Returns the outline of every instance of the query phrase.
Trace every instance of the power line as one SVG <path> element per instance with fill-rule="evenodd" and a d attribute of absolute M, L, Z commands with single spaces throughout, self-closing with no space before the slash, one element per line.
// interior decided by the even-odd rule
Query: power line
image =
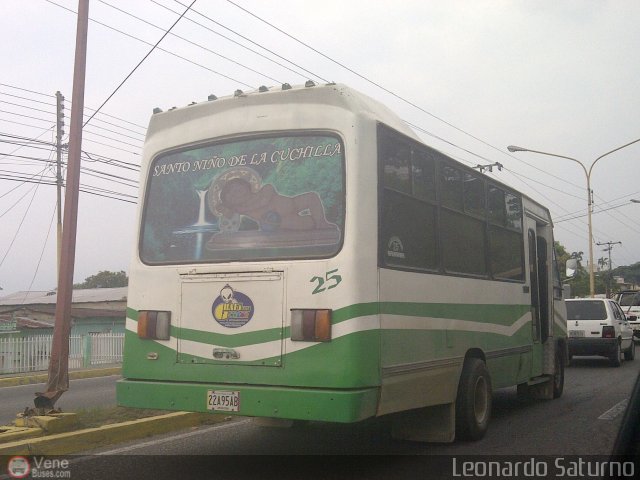
<path fill-rule="evenodd" d="M 51 218 L 49 228 L 46 235 L 40 255 L 32 278 L 24 298 L 22 303 L 24 304 L 32 288 L 41 264 L 51 231 L 54 222 L 57 206 L 54 206 L 53 212 Z"/>
<path fill-rule="evenodd" d="M 607 208 L 594 211 L 593 214 L 595 214 L 609 211 L 610 210 L 616 209 L 621 207 L 630 205 L 630 203 L 624 203 Z M 570 218 L 566 218 L 561 220 L 558 220 L 554 223 L 558 223 L 576 219 L 578 218 L 582 218 L 588 215 L 589 214 L 581 214 Z"/>
<path fill-rule="evenodd" d="M 245 45 L 202 24 L 190 18 L 185 17 L 186 20 L 240 47 L 268 61 L 293 73 L 305 79 L 309 79 L 307 76 L 259 52 L 250 48 Z M 221 24 L 216 23 L 216 24 L 240 37 L 265 50 L 268 51 L 267 49 L 253 41 L 244 37 L 236 32 Z M 151 0 L 151 2 L 175 14 L 180 13 L 162 4 L 155 0 Z M 213 20 L 194 10 L 192 11 L 210 21 L 214 22 Z M 274 53 L 273 54 L 294 65 L 296 64 Z M 312 75 L 314 74 L 305 70 Z M 301 66 L 300 68 L 304 70 Z"/>
<path fill-rule="evenodd" d="M 255 87 L 221 73 L 173 52 L 161 47 L 156 47 L 156 49 L 161 51 L 194 65 L 227 79 L 250 88 L 255 88 Z M 153 46 L 151 43 L 129 34 L 97 20 L 90 18 L 90 21 L 128 37 L 136 40 L 147 45 Z M 77 12 L 56 3 L 51 0 L 44 0 L 49 3 L 74 14 Z"/>
<path fill-rule="evenodd" d="M 235 6 L 241 10 L 262 22 L 289 38 L 309 49 L 319 55 L 387 93 L 399 100 L 409 105 L 471 138 L 497 151 L 501 154 L 509 157 L 539 171 L 544 174 L 551 176 L 577 188 L 582 189 L 581 187 L 528 163 L 513 155 L 509 154 L 489 143 L 462 129 L 425 109 L 413 102 L 397 94 L 391 90 L 374 81 L 309 45 L 241 6 L 230 0 L 226 1 Z M 182 3 L 178 0 L 173 0 L 180 4 Z"/>
<path fill-rule="evenodd" d="M 97 162 L 102 163 L 113 166 L 138 172 L 140 171 L 140 166 L 133 163 L 115 159 L 105 156 L 101 154 L 92 153 L 82 150 L 82 152 L 85 156 L 83 158 L 90 162 Z"/>
<path fill-rule="evenodd" d="M 9 245 L 5 254 L 0 262 L 0 267 L 1 267 L 11 250 L 19 233 L 24 222 L 30 209 L 40 184 L 37 184 L 34 189 L 34 192 L 20 222 L 17 227 L 16 231 Z"/>
<path fill-rule="evenodd" d="M 3 92 L 0 92 L 0 95 L 7 96 L 36 103 L 38 103 L 46 105 L 55 107 L 55 103 L 46 102 L 39 100 L 35 100 L 27 97 L 16 95 L 11 94 Z"/>
<path fill-rule="evenodd" d="M 265 73 L 259 71 L 247 66 L 221 54 L 210 49 L 202 45 L 187 39 L 172 32 L 171 35 L 181 40 L 215 55 L 234 64 L 271 80 L 277 83 L 282 83 L 281 81 L 269 76 Z M 137 20 L 162 31 L 162 28 L 135 15 L 122 9 L 108 3 L 104 0 L 98 0 L 99 2 L 116 10 Z"/>
<path fill-rule="evenodd" d="M 32 93 L 38 95 L 50 97 L 55 98 L 54 95 L 41 92 L 39 92 L 31 90 L 25 88 L 3 83 L 0 83 L 0 86 L 2 86 L 22 91 Z"/>
<path fill-rule="evenodd" d="M 25 182 L 23 182 L 19 185 L 18 185 L 4 193 L 0 195 L 0 199 L 6 196 L 19 188 L 25 184 Z M 42 170 L 34 174 L 30 177 L 27 178 L 31 179 L 39 175 L 43 175 L 44 173 L 49 167 L 46 167 Z"/>
<path fill-rule="evenodd" d="M 81 184 L 79 191 L 85 193 L 97 196 L 103 197 L 135 204 L 137 201 L 137 196 L 106 189 L 91 185 Z M 50 179 L 50 181 L 42 180 L 35 181 L 30 177 L 15 175 L 3 175 L 0 171 L 0 180 L 19 181 L 27 183 L 33 183 L 41 185 L 49 185 L 53 186 L 57 185 L 55 177 L 42 177 L 45 179 Z M 118 195 L 118 197 L 112 196 L 114 195 Z"/>
<path fill-rule="evenodd" d="M 4 113 L 23 118 L 27 118 L 32 120 L 41 121 L 46 123 L 50 123 L 52 121 L 49 119 L 45 119 L 28 115 L 24 114 L 20 114 L 13 112 L 4 110 L 0 110 L 0 113 Z M 35 128 L 39 128 L 34 125 L 31 127 Z M 9 122 L 14 123 L 12 120 Z M 23 124 L 23 125 L 28 126 L 30 125 L 27 125 Z"/>
<path fill-rule="evenodd" d="M 95 112 L 84 122 L 83 127 L 87 125 L 92 119 L 101 109 L 117 92 L 150 55 L 158 46 L 162 41 L 182 18 L 191 8 L 195 4 L 197 0 L 193 0 L 192 2 L 174 23 L 172 24 L 151 49 L 138 63 L 126 77 L 122 81 Z"/>
<path fill-rule="evenodd" d="M 110 114 L 103 112 L 99 112 L 100 116 L 105 116 L 128 124 L 146 131 L 146 127 Z M 0 83 L 0 86 L 2 86 L 43 96 L 52 97 L 55 99 L 54 95 L 44 93 L 26 89 L 16 86 L 4 83 Z M 17 98 L 26 99 L 35 102 L 43 103 L 36 100 L 25 98 L 27 97 L 19 97 Z M 88 110 L 94 112 L 97 110 L 85 106 L 85 110 Z M 123 127 L 110 123 L 111 125 L 116 126 L 123 129 L 128 129 L 125 127 Z M 94 119 L 97 121 L 101 121 L 105 123 L 109 123 L 104 120 Z M 52 103 L 45 103 L 53 107 L 56 105 Z M 4 93 L 4 95 L 12 95 L 10 94 Z M 64 8 L 68 11 L 72 11 L 71 10 Z M 62 8 L 64 7 L 57 5 Z"/>
<path fill-rule="evenodd" d="M 33 107 L 12 102 L 5 101 L 1 102 L 10 105 L 28 109 L 49 114 L 55 114 L 55 113 L 48 110 L 44 110 L 39 108 Z"/>
<path fill-rule="evenodd" d="M 216 21 L 200 12 L 193 10 L 193 13 L 197 14 L 217 25 L 233 33 L 243 39 L 257 46 L 281 59 L 286 61 L 310 74 L 314 77 L 319 79 L 325 82 L 325 83 L 329 83 L 329 81 L 321 76 L 306 69 L 290 60 L 285 58 L 273 51 L 260 44 L 237 32 Z M 175 2 L 183 6 L 186 5 L 178 0 L 174 0 Z M 158 3 L 153 0 L 155 4 Z"/>

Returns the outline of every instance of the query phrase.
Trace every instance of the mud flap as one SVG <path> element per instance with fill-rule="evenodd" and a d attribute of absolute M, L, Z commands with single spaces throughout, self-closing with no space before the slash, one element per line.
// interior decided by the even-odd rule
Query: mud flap
<path fill-rule="evenodd" d="M 455 437 L 455 403 L 451 403 L 412 410 L 399 414 L 393 419 L 392 426 L 392 436 L 396 439 L 422 442 L 443 443 L 450 443 L 454 441 Z"/>
<path fill-rule="evenodd" d="M 551 400 L 554 398 L 553 391 L 553 377 L 543 376 L 528 383 L 518 384 L 517 391 L 518 396 L 525 398 L 540 400 Z"/>

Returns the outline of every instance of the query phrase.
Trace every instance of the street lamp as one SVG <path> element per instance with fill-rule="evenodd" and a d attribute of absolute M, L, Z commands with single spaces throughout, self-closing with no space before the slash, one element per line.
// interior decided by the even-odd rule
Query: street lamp
<path fill-rule="evenodd" d="M 530 149 L 512 145 L 507 147 L 509 152 L 529 152 L 566 159 L 578 163 L 582 168 L 585 174 L 587 182 L 588 228 L 589 254 L 589 273 L 590 297 L 595 297 L 595 282 L 593 264 L 593 251 L 592 228 L 592 211 L 593 203 L 590 179 L 593 168 L 600 159 L 608 155 L 640 141 L 640 138 L 612 150 L 596 158 L 588 170 L 582 162 L 574 158 L 566 156 L 545 152 Z"/>

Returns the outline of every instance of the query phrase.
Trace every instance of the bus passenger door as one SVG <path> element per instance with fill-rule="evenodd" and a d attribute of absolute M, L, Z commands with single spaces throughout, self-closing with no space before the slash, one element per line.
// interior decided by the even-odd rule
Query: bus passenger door
<path fill-rule="evenodd" d="M 531 328 L 532 342 L 531 377 L 542 375 L 543 371 L 543 343 L 546 339 L 548 330 L 544 325 L 548 320 L 549 310 L 546 293 L 548 289 L 546 259 L 544 255 L 546 248 L 546 243 L 543 238 L 539 237 L 536 232 L 536 224 L 534 220 L 528 218 L 527 222 L 528 266 L 528 274 L 532 323 Z"/>

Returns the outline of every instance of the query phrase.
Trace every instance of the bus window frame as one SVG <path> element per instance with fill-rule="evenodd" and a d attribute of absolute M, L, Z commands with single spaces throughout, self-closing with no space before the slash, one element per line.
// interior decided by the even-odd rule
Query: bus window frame
<path fill-rule="evenodd" d="M 310 261 L 334 258 L 340 254 L 343 250 L 347 233 L 347 193 L 346 162 L 347 153 L 345 147 L 346 143 L 343 135 L 338 131 L 326 129 L 311 129 L 307 130 L 283 130 L 254 134 L 244 134 L 215 139 L 209 139 L 175 146 L 157 151 L 146 164 L 148 168 L 145 176 L 144 197 L 144 203 L 138 222 L 138 238 L 136 256 L 139 262 L 148 267 L 157 267 L 195 265 L 216 265 L 228 263 L 249 263 L 282 262 L 302 260 Z M 342 191 L 343 195 L 342 212 L 343 224 L 341 230 L 340 241 L 335 251 L 329 255 L 261 258 L 253 258 L 229 260 L 177 261 L 150 262 L 143 259 L 142 252 L 144 237 L 145 221 L 150 197 L 149 192 L 151 185 L 151 171 L 158 158 L 165 156 L 202 148 L 258 139 L 313 136 L 313 135 L 331 137 L 340 143 L 342 151 Z"/>
<path fill-rule="evenodd" d="M 524 212 L 523 195 L 505 185 L 488 178 L 413 138 L 409 137 L 381 122 L 377 122 L 377 137 L 376 142 L 377 148 L 378 180 L 378 267 L 393 270 L 468 278 L 509 283 L 526 284 L 525 250 L 526 244 L 524 226 Z M 435 182 L 436 194 L 434 202 L 422 199 L 403 192 L 396 192 L 435 207 L 436 249 L 437 267 L 433 269 L 422 268 L 415 266 L 400 266 L 387 264 L 383 246 L 385 227 L 383 223 L 383 203 L 385 199 L 384 193 L 386 189 L 397 191 L 384 185 L 384 165 L 380 154 L 382 142 L 390 140 L 400 141 L 410 146 L 412 151 L 423 151 L 435 161 Z M 484 258 L 486 269 L 486 274 L 477 274 L 449 271 L 444 268 L 441 226 L 441 213 L 443 209 L 467 216 L 471 219 L 482 222 L 485 247 Z M 468 173 L 484 181 L 484 217 L 464 208 L 464 181 L 462 189 L 462 209 L 448 207 L 442 203 L 440 175 L 443 163 L 456 169 L 464 176 Z M 520 275 L 519 279 L 506 278 L 498 276 L 492 271 L 490 235 L 490 227 L 497 227 L 519 235 Z M 491 221 L 489 217 L 489 205 L 488 196 L 491 185 L 503 191 L 503 201 L 504 218 L 500 225 Z M 519 199 L 520 211 L 520 229 L 513 228 L 508 225 L 506 206 L 506 194 L 514 196 Z M 412 173 L 413 168 L 409 168 L 410 175 L 409 184 L 413 186 Z"/>

